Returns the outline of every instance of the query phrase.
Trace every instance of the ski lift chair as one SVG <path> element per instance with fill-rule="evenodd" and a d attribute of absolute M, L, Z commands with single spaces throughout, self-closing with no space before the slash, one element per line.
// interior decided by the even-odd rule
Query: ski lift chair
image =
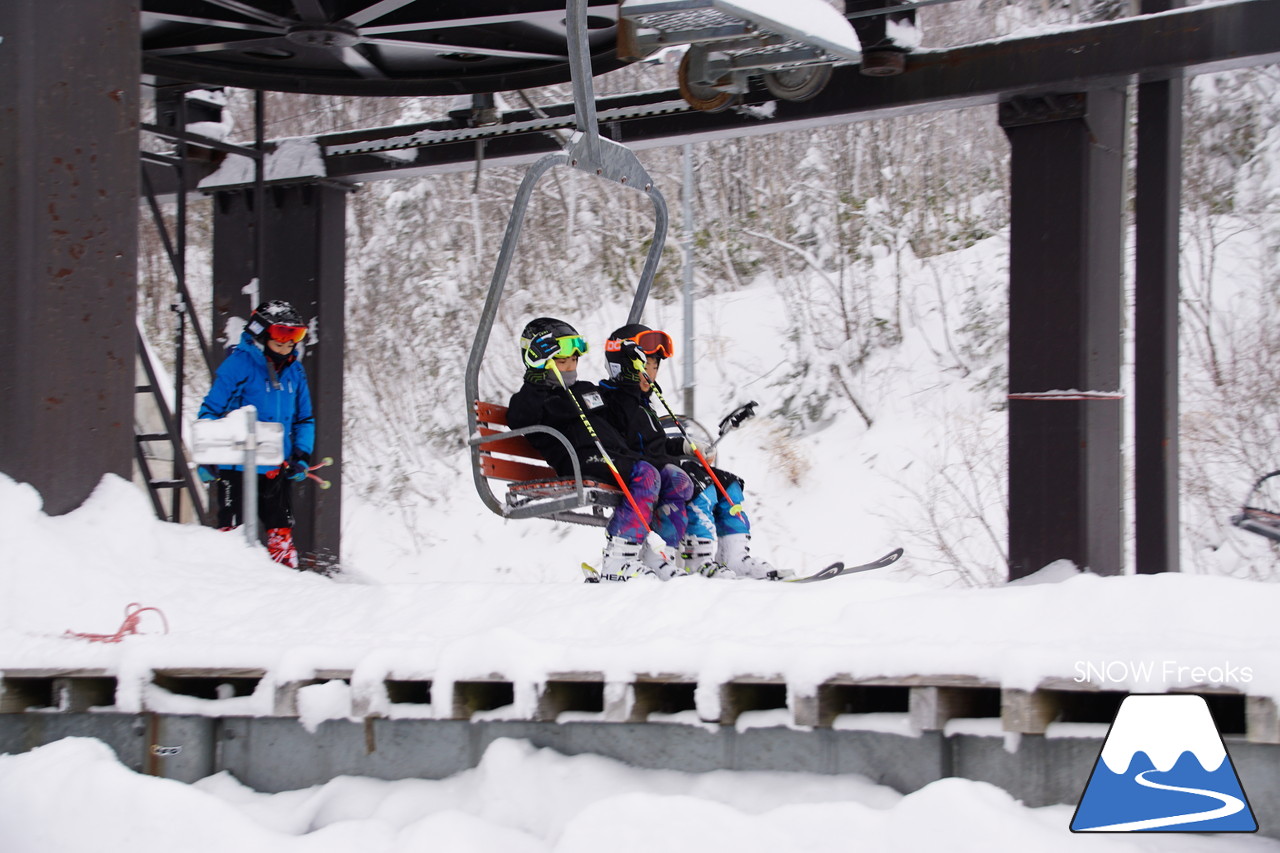
<path fill-rule="evenodd" d="M 1241 512 L 1230 519 L 1234 526 L 1276 542 L 1280 542 L 1280 510 L 1270 509 L 1252 504 L 1260 503 L 1259 498 L 1264 496 L 1264 486 L 1271 480 L 1280 475 L 1280 469 L 1264 475 L 1255 481 L 1241 508 Z"/>
<path fill-rule="evenodd" d="M 537 426 L 513 430 L 507 429 L 505 406 L 481 400 L 478 387 L 480 369 L 522 227 L 525 213 L 536 182 L 554 166 L 567 166 L 647 194 L 655 210 L 655 229 L 626 322 L 639 323 L 665 242 L 669 218 L 665 200 L 631 149 L 599 135 L 586 34 L 586 0 L 568 0 L 566 18 L 577 130 L 564 151 L 545 156 L 530 167 L 518 189 L 468 361 L 464 382 L 468 405 L 468 431 L 474 482 L 482 502 L 493 512 L 505 518 L 544 518 L 601 526 L 608 524 L 607 510 L 620 504 L 621 492 L 612 485 L 585 479 L 575 459 L 573 478 L 558 477 L 523 436 L 538 430 L 551 435 L 570 448 L 567 437 L 552 428 Z M 492 481 L 506 482 L 506 496 L 500 501 L 494 492 Z"/>

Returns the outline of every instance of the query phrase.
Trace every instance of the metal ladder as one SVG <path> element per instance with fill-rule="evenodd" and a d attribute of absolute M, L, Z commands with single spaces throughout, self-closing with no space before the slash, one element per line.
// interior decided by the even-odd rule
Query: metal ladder
<path fill-rule="evenodd" d="M 140 379 L 135 388 L 135 457 L 138 473 L 149 494 L 158 518 L 179 523 L 195 518 L 202 526 L 212 524 L 206 490 L 192 471 L 182 432 L 183 387 L 186 367 L 185 354 L 188 323 L 195 336 L 204 369 L 213 375 L 209 345 L 196 316 L 187 284 L 185 259 L 187 216 L 185 168 L 190 144 L 205 142 L 186 133 L 186 90 L 194 87 L 186 84 L 176 89 L 176 100 L 171 98 L 175 119 L 175 128 L 146 125 L 143 129 L 175 143 L 173 154 L 141 151 L 142 160 L 175 170 L 177 187 L 175 234 L 170 234 L 146 168 L 141 171 L 144 195 L 174 275 L 177 297 L 171 308 L 177 318 L 177 327 L 172 401 L 166 395 L 156 361 L 140 324 L 137 328 L 137 357 Z M 153 463 L 172 466 L 167 476 L 154 472 Z M 229 146 L 209 140 L 207 145 L 224 149 Z M 184 508 L 183 494 L 188 498 L 189 514 Z M 155 446 L 168 447 L 164 457 Z M 255 168 L 261 173 L 260 154 Z M 151 415 L 144 425 L 143 411 Z"/>
<path fill-rule="evenodd" d="M 201 525 L 210 525 L 210 517 L 206 493 L 193 473 L 183 441 L 181 420 L 174 411 L 181 410 L 180 397 L 172 406 L 160 384 L 159 373 L 140 327 L 137 331 L 137 358 L 145 380 L 135 386 L 135 460 L 157 516 L 164 521 L 181 522 L 185 520 L 182 496 L 186 494 L 191 512 Z M 163 431 L 147 431 L 137 414 L 149 404 L 158 414 Z M 152 462 L 171 463 L 170 476 L 157 475 Z M 170 457 L 163 460 L 153 448 L 155 444 L 167 445 Z"/>

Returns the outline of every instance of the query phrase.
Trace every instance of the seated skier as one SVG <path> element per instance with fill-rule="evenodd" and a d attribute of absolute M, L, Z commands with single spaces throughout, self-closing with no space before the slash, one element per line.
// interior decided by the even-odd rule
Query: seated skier
<path fill-rule="evenodd" d="M 730 472 L 710 466 L 709 460 L 700 459 L 686 435 L 668 437 L 650 400 L 655 390 L 672 418 L 656 380 L 662 359 L 673 356 L 673 342 L 667 333 L 638 324 L 629 324 L 612 332 L 605 347 L 610 376 L 599 384 L 605 399 L 605 415 L 624 438 L 629 450 L 660 467 L 676 462 L 694 482 L 695 494 L 687 507 L 688 525 L 680 546 L 681 567 L 686 573 L 725 578 L 780 579 L 794 573 L 778 570 L 751 554 L 749 520 L 743 508 L 744 494 L 742 479 Z"/>
<path fill-rule="evenodd" d="M 510 398 L 507 417 L 510 429 L 539 425 L 554 428 L 569 440 L 584 476 L 622 487 L 628 493 L 609 521 L 600 577 L 605 580 L 622 581 L 649 574 L 665 581 L 677 573 L 678 548 L 686 529 L 686 502 L 693 496 L 693 481 L 676 465 L 654 465 L 629 450 L 604 413 L 606 404 L 597 385 L 577 379 L 578 358 L 587 352 L 587 343 L 569 323 L 552 318 L 539 318 L 530 322 L 521 333 L 521 353 L 526 370 L 522 387 Z M 533 432 L 526 437 L 560 476 L 572 476 L 574 463 L 562 443 L 547 433 Z M 647 535 L 652 530 L 661 540 L 661 545 Z"/>

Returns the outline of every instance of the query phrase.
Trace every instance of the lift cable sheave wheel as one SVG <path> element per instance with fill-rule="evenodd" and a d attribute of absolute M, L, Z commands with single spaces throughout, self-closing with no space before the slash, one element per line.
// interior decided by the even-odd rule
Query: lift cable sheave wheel
<path fill-rule="evenodd" d="M 793 0 L 788 8 L 769 0 L 624 0 L 619 9 L 619 57 L 641 58 L 677 45 L 688 45 L 677 74 L 678 90 L 693 108 L 716 113 L 737 104 L 748 91 L 752 77 L 759 76 L 772 96 L 789 101 L 806 101 L 816 96 L 831 78 L 833 65 L 863 60 L 859 38 L 849 20 L 823 0 Z"/>
<path fill-rule="evenodd" d="M 599 134 L 587 36 L 586 0 L 567 0 L 566 25 L 574 95 L 576 131 L 565 150 L 541 158 L 528 169 L 517 192 L 468 361 L 465 377 L 469 443 L 471 450 L 473 477 L 481 499 L 494 513 L 511 518 L 504 504 L 495 496 L 481 465 L 482 446 L 500 437 L 480 434 L 476 405 L 479 401 L 479 374 L 532 193 L 538 181 L 555 166 L 564 165 L 647 194 L 654 207 L 655 229 L 626 322 L 639 323 L 661 258 L 668 227 L 668 209 L 664 198 L 632 150 Z M 575 490 L 581 505 L 586 501 L 580 472 L 575 472 Z"/>

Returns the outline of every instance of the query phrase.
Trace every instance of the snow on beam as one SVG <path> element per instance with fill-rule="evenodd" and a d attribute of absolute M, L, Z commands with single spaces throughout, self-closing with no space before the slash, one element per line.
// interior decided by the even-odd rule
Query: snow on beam
<path fill-rule="evenodd" d="M 676 723 L 744 728 L 861 729 L 910 734 L 951 731 L 953 720 L 987 720 L 1004 732 L 1044 735 L 1056 724 L 1110 724 L 1128 688 L 1108 689 L 1066 678 L 1046 679 L 1033 690 L 1006 687 L 974 676 L 950 675 L 859 678 L 839 674 L 815 686 L 796 686 L 780 675 L 745 675 L 702 682 L 688 673 L 637 674 L 630 679 L 610 681 L 598 671 L 556 672 L 539 681 L 514 681 L 498 673 L 446 682 L 431 677 L 399 674 L 359 682 L 350 670 L 317 670 L 307 677 L 277 682 L 262 668 L 157 668 L 147 678 L 139 701 L 104 669 L 33 669 L 0 671 L 0 714 L 83 713 L 91 710 L 142 711 L 164 716 L 301 718 L 305 724 L 317 714 L 302 707 L 306 698 L 331 705 L 339 692 L 350 699 L 341 716 L 369 720 L 382 717 L 406 720 L 519 721 L 559 723 Z M 1201 695 L 1210 703 L 1224 735 L 1242 737 L 1255 744 L 1280 744 L 1280 713 L 1273 697 L 1248 696 L 1231 687 L 1205 683 L 1173 691 Z"/>
<path fill-rule="evenodd" d="M 718 722 L 722 725 L 736 725 L 743 714 L 755 712 L 783 711 L 787 709 L 787 684 L 781 676 L 768 677 L 744 676 L 719 685 L 719 704 L 718 715 L 709 712 L 708 708 L 698 707 L 699 714 L 705 722 Z"/>
<path fill-rule="evenodd" d="M 83 670 L 68 672 L 54 670 L 6 671 L 0 682 L 0 714 L 22 713 L 33 709 L 43 711 L 50 710 L 72 713 L 86 711 L 93 708 L 113 705 L 117 683 L 115 678 L 107 676 L 103 670 Z"/>
<path fill-rule="evenodd" d="M 913 730 L 924 732 L 945 730 L 947 723 L 957 719 L 981 719 L 999 717 L 1002 704 L 999 688 L 966 688 L 931 686 L 911 687 L 908 699 L 908 713 Z"/>
<path fill-rule="evenodd" d="M 625 699 L 618 690 L 610 690 L 601 672 L 554 673 L 548 676 L 545 682 L 536 688 L 538 699 L 535 720 L 551 722 L 584 721 L 624 721 L 630 712 Z"/>
<path fill-rule="evenodd" d="M 657 675 L 639 675 L 631 685 L 632 701 L 626 720 L 630 722 L 648 722 L 651 715 L 661 715 L 671 718 L 696 714 L 696 680 L 690 676 L 667 674 Z"/>

